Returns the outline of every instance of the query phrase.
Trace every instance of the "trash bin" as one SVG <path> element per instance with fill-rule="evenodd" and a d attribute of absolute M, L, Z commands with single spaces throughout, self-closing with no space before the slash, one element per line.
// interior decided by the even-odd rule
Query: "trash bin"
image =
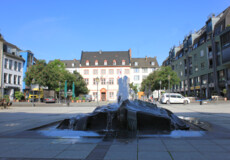
<path fill-rule="evenodd" d="M 202 99 L 201 101 L 200 99 L 200 105 L 204 104 L 203 103 Z"/>
<path fill-rule="evenodd" d="M 67 102 L 67 106 L 69 106 L 69 102 Z"/>

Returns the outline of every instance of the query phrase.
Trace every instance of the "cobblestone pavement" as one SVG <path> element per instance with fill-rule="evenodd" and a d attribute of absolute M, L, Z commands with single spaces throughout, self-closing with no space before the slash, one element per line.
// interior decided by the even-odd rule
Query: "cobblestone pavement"
<path fill-rule="evenodd" d="M 100 137 L 80 138 L 45 137 L 30 129 L 42 126 L 74 116 L 79 113 L 85 113 L 92 112 L 98 104 L 93 102 L 94 103 L 71 104 L 67 106 L 55 104 L 40 105 L 38 104 L 34 107 L 29 106 L 29 104 L 24 105 L 22 104 L 14 105 L 8 109 L 0 109 L 0 160 L 16 160 L 21 159 L 25 160 L 34 159 L 48 160 L 55 159 L 59 160 L 64 159 L 84 159 L 89 160 L 93 159 L 116 160 L 149 160 L 147 159 L 156 160 L 160 159 L 167 160 L 220 160 L 230 159 L 230 102 L 221 102 L 211 103 L 204 105 L 200 105 L 196 103 L 185 105 L 176 104 L 166 105 L 160 104 L 160 106 L 168 109 L 175 113 L 176 115 L 186 117 L 193 117 L 197 118 L 202 122 L 207 122 L 211 128 L 207 131 L 206 131 L 204 136 L 200 137 L 173 138 L 160 136 L 150 137 L 122 138 L 117 137 L 113 138 Z"/>

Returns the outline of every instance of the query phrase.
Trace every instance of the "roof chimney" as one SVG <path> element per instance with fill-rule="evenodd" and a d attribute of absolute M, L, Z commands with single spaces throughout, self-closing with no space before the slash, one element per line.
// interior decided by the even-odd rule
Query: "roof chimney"
<path fill-rule="evenodd" d="M 99 50 L 99 54 L 103 53 L 102 52 L 102 50 Z"/>
<path fill-rule="evenodd" d="M 128 51 L 130 56 L 130 60 L 131 58 L 131 47 Z"/>
<path fill-rule="evenodd" d="M 147 60 L 147 55 L 145 58 L 146 62 Z"/>

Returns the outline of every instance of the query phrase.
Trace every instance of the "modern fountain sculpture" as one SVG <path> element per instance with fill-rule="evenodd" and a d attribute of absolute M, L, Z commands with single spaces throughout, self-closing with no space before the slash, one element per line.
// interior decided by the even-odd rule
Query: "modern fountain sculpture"
<path fill-rule="evenodd" d="M 70 119 L 66 119 L 60 123 L 57 128 L 62 129 L 67 129 L 87 131 L 138 131 L 146 131 L 149 133 L 155 133 L 164 131 L 181 130 L 185 130 L 189 129 L 189 126 L 170 111 L 166 109 L 160 108 L 155 104 L 138 100 L 132 101 L 128 100 L 128 93 L 127 76 L 122 79 L 120 77 L 119 82 L 118 103 L 110 104 L 106 106 L 102 106 L 98 107 L 91 113 L 77 116 Z"/>

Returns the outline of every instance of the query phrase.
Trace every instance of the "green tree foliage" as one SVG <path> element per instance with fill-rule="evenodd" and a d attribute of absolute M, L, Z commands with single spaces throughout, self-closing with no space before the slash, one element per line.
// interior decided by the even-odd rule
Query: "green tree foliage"
<path fill-rule="evenodd" d="M 79 94 L 86 94 L 88 93 L 88 89 L 86 84 L 84 81 L 82 76 L 78 73 L 77 72 L 73 73 L 73 74 L 65 70 L 65 65 L 59 60 L 55 60 L 47 64 L 44 60 L 40 60 L 36 62 L 36 64 L 28 68 L 28 71 L 26 72 L 26 76 L 24 80 L 27 86 L 31 85 L 33 79 L 35 79 L 35 83 L 40 85 L 41 86 L 46 86 L 51 90 L 59 91 L 59 82 L 61 82 L 61 89 L 63 89 L 64 88 L 65 80 L 67 80 L 67 88 L 72 90 L 72 84 L 74 81 L 75 87 L 75 93 L 78 97 Z"/>
<path fill-rule="evenodd" d="M 23 93 L 19 91 L 15 91 L 15 98 L 18 100 L 20 100 L 24 99 L 24 94 Z"/>
<path fill-rule="evenodd" d="M 136 95 L 138 91 L 137 86 L 134 85 L 133 82 L 129 84 L 129 86 L 135 93 Z"/>
<path fill-rule="evenodd" d="M 146 79 L 142 81 L 141 86 L 141 91 L 143 91 L 147 90 L 145 89 L 150 87 L 151 91 L 158 90 L 160 89 L 160 80 L 161 82 L 161 89 L 165 88 L 168 89 L 169 80 L 168 79 L 169 74 L 170 76 L 170 88 L 174 85 L 178 85 L 180 81 L 180 80 L 175 71 L 172 70 L 170 66 L 166 66 L 168 67 L 161 67 L 160 70 L 154 72 L 149 75 Z"/>

